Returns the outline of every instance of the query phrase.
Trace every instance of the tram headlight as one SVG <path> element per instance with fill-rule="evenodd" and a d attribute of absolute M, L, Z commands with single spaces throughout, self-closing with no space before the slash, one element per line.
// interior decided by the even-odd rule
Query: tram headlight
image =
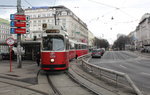
<path fill-rule="evenodd" d="M 50 59 L 50 61 L 52 64 L 55 60 L 54 59 Z"/>

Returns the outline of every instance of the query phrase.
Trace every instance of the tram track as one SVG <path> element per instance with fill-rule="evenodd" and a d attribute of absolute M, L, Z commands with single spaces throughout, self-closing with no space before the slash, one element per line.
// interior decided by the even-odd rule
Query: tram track
<path fill-rule="evenodd" d="M 55 95 L 63 95 L 61 93 L 53 83 L 51 79 L 47 73 L 46 72 L 46 76 L 49 84 L 54 92 Z"/>
<path fill-rule="evenodd" d="M 95 95 L 103 95 L 95 91 L 86 85 L 75 78 L 71 73 L 67 72 L 66 74 L 74 81 L 85 88 L 91 92 Z"/>
<path fill-rule="evenodd" d="M 69 69 L 69 71 L 68 72 L 60 71 L 46 72 L 43 76 L 45 79 L 40 82 L 47 81 L 46 83 L 48 86 L 49 91 L 48 92 L 47 91 L 48 95 L 127 95 L 125 94 L 120 94 L 123 93 L 119 91 L 114 88 L 113 89 L 109 87 L 107 88 L 106 86 L 106 88 L 101 85 L 105 85 L 106 84 L 99 85 L 94 82 L 95 81 L 90 80 L 90 77 L 85 74 L 81 75 L 80 73 L 79 75 L 79 72 L 82 73 L 80 69 L 78 72 L 78 69 L 73 69 L 71 65 Z M 73 65 L 77 65 L 78 64 L 74 63 L 76 61 L 72 61 L 71 64 L 72 65 L 73 63 Z M 82 78 L 77 78 L 77 74 L 81 77 L 83 78 L 81 79 Z M 79 68 L 78 65 L 77 68 Z M 98 82 L 97 79 L 96 81 Z M 87 82 L 82 82 L 85 81 Z M 41 75 L 40 73 L 39 75 Z"/>
<path fill-rule="evenodd" d="M 91 75 L 88 74 L 90 73 L 86 74 L 88 73 L 85 74 L 84 72 L 86 72 L 84 69 L 82 73 L 82 71 L 80 66 L 78 64 L 77 67 L 79 69 L 76 69 L 72 67 L 71 68 L 74 73 L 75 73 L 84 80 L 88 81 L 90 84 L 91 85 L 96 85 L 94 86 L 87 86 L 89 85 L 85 86 L 86 88 L 91 90 L 98 95 L 120 95 L 120 94 L 116 92 L 119 92 L 115 89 L 113 89 L 108 86 L 106 86 L 104 79 L 103 82 L 100 82 L 99 79 L 95 80 L 96 76 L 93 77 L 93 75 L 91 79 Z M 96 88 L 98 88 L 102 89 L 100 90 Z M 107 94 L 110 92 L 112 94 Z M 106 94 L 105 92 L 106 90 Z M 96 81 L 93 81 L 94 80 Z"/>
<path fill-rule="evenodd" d="M 75 78 L 67 72 L 61 71 L 63 72 L 58 71 L 56 72 L 46 72 L 44 75 L 38 74 L 38 76 L 43 76 L 41 83 L 43 83 L 43 81 L 49 85 L 49 88 L 46 88 L 50 90 L 46 93 L 49 95 L 101 95 L 103 94 L 98 94 L 93 91 L 90 89 L 89 89 L 82 84 L 75 79 L 77 78 Z"/>

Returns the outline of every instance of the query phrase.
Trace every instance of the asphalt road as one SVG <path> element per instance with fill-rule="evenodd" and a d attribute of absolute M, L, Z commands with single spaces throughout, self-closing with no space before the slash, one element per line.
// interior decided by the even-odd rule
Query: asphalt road
<path fill-rule="evenodd" d="M 131 52 L 125 51 L 109 51 L 105 52 L 105 53 L 102 58 L 93 58 L 90 60 L 88 61 L 92 64 L 95 64 L 99 66 L 111 69 L 122 72 L 127 73 L 135 83 L 140 89 L 141 90 L 147 95 L 150 95 L 150 90 L 149 92 L 150 88 L 150 56 L 149 58 L 145 57 L 141 57 L 139 54 Z"/>

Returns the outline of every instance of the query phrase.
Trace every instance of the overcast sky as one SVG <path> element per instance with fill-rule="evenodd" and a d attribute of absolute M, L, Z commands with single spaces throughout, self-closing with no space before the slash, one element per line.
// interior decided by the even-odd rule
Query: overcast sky
<path fill-rule="evenodd" d="M 134 31 L 139 22 L 139 21 L 144 14 L 150 12 L 150 0 L 22 0 L 22 5 L 24 9 L 28 7 L 37 6 L 48 6 L 63 5 L 70 9 L 83 21 L 88 25 L 88 28 L 95 36 L 104 38 L 108 40 L 111 44 L 116 40 L 117 36 L 118 33 L 127 35 L 131 32 Z M 0 8 L 0 18 L 10 19 L 9 18 L 10 13 L 12 13 L 16 12 L 16 9 L 14 8 Z M 0 0 L 0 5 L 16 5 L 17 0 Z"/>

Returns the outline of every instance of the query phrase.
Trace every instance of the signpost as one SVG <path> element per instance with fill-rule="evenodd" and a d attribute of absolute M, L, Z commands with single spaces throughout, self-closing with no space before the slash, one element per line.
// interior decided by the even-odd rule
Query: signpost
<path fill-rule="evenodd" d="M 10 72 L 12 72 L 12 46 L 14 45 L 15 41 L 13 38 L 10 37 L 6 39 L 6 43 L 10 46 Z"/>
<path fill-rule="evenodd" d="M 29 23 L 30 17 L 25 15 L 24 12 L 24 11 L 21 6 L 21 0 L 17 0 L 17 13 L 15 14 L 11 14 L 10 17 L 11 22 L 10 25 L 11 26 L 10 33 L 13 34 L 17 34 L 17 60 L 18 66 L 16 67 L 21 68 L 22 68 L 21 57 L 21 34 L 24 34 L 29 33 L 30 29 L 29 31 Z"/>

